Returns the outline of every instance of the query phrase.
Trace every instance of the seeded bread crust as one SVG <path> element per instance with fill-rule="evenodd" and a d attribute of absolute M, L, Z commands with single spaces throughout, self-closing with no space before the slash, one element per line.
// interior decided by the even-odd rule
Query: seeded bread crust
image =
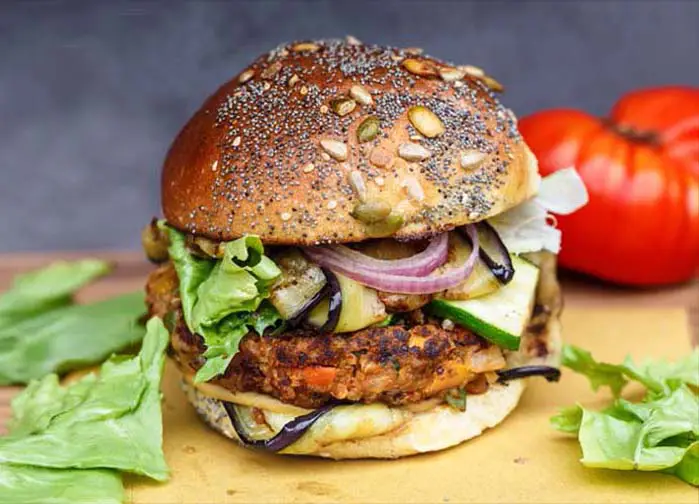
<path fill-rule="evenodd" d="M 380 235 L 411 240 L 496 215 L 534 195 L 539 183 L 536 160 L 517 131 L 515 115 L 496 100 L 491 89 L 500 86 L 476 68 L 452 66 L 409 49 L 402 50 L 335 40 L 284 45 L 261 57 L 210 97 L 179 133 L 166 156 L 162 178 L 162 207 L 168 223 L 186 232 L 218 240 L 232 240 L 247 233 L 258 234 L 266 244 L 303 245 L 338 242 L 356 242 Z"/>

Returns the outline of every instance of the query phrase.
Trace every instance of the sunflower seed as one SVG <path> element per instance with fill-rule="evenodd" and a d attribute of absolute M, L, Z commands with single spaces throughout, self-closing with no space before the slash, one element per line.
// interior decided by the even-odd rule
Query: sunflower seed
<path fill-rule="evenodd" d="M 504 92 L 504 86 L 494 78 L 490 76 L 486 75 L 481 78 L 481 79 L 486 85 L 489 89 L 495 92 L 500 93 Z"/>
<path fill-rule="evenodd" d="M 358 102 L 363 105 L 370 105 L 373 101 L 371 94 L 365 88 L 360 85 L 353 85 L 350 89 L 349 93 L 352 98 Z"/>
<path fill-rule="evenodd" d="M 422 187 L 418 181 L 413 177 L 406 177 L 400 185 L 405 188 L 408 195 L 412 198 L 417 201 L 422 201 L 425 196 L 424 191 Z"/>
<path fill-rule="evenodd" d="M 483 162 L 486 158 L 486 154 L 475 150 L 468 150 L 460 154 L 460 164 L 461 168 L 468 170 L 478 168 Z"/>
<path fill-rule="evenodd" d="M 325 152 L 322 152 L 321 155 L 321 159 L 323 159 L 325 161 L 329 161 L 331 159 L 330 155 Z"/>
<path fill-rule="evenodd" d="M 437 72 L 433 64 L 427 61 L 410 58 L 402 61 L 402 66 L 411 73 L 421 76 L 428 77 L 436 76 Z"/>
<path fill-rule="evenodd" d="M 321 105 L 320 110 L 320 112 L 324 114 L 328 112 L 328 110 L 329 110 L 327 105 Z"/>
<path fill-rule="evenodd" d="M 427 108 L 422 106 L 412 106 L 408 111 L 408 117 L 412 125 L 423 135 L 429 138 L 434 138 L 444 133 L 445 129 L 444 125 L 437 115 Z"/>
<path fill-rule="evenodd" d="M 372 150 L 369 159 L 370 163 L 376 166 L 381 168 L 385 168 L 390 167 L 394 159 L 393 154 L 387 150 L 381 147 L 377 147 Z"/>
<path fill-rule="evenodd" d="M 240 74 L 240 75 L 238 79 L 239 83 L 243 84 L 250 80 L 254 75 L 254 71 L 250 69 L 249 69 Z"/>
<path fill-rule="evenodd" d="M 330 106 L 334 112 L 338 115 L 342 117 L 350 113 L 354 110 L 356 106 L 356 102 L 350 98 L 346 97 L 342 97 L 331 100 Z"/>
<path fill-rule="evenodd" d="M 267 91 L 268 90 L 272 87 L 271 86 L 270 82 L 266 81 L 263 85 L 263 90 Z"/>
<path fill-rule="evenodd" d="M 399 146 L 398 153 L 400 157 L 406 160 L 411 161 L 418 161 L 423 160 L 428 158 L 432 154 L 427 149 L 420 145 L 415 143 L 404 143 Z"/>
<path fill-rule="evenodd" d="M 397 62 L 402 60 L 403 58 L 404 57 L 399 54 L 393 54 L 390 56 L 391 60 L 392 60 Z"/>
<path fill-rule="evenodd" d="M 423 49 L 418 47 L 410 47 L 403 49 L 403 52 L 413 55 L 420 55 L 423 53 Z"/>
<path fill-rule="evenodd" d="M 347 44 L 352 45 L 361 45 L 362 43 L 360 40 L 355 37 L 351 35 L 347 35 L 345 39 Z"/>
<path fill-rule="evenodd" d="M 423 140 L 424 137 L 422 135 L 414 134 L 412 135 L 410 135 L 409 138 L 411 141 L 418 142 L 422 140 Z"/>
<path fill-rule="evenodd" d="M 309 173 L 314 170 L 315 167 L 313 163 L 307 163 L 302 169 L 304 173 Z"/>
<path fill-rule="evenodd" d="M 289 212 L 282 212 L 280 216 L 282 221 L 286 221 L 290 220 L 292 216 L 291 215 Z"/>
<path fill-rule="evenodd" d="M 232 143 L 233 147 L 238 147 L 241 143 L 242 139 L 241 136 L 236 136 L 233 141 Z"/>
<path fill-rule="evenodd" d="M 351 213 L 352 217 L 366 224 L 374 224 L 386 220 L 391 213 L 392 208 L 387 202 L 377 199 L 363 202 L 356 205 Z"/>
<path fill-rule="evenodd" d="M 212 165 L 211 168 L 211 169 L 213 172 L 217 171 L 218 164 L 218 160 L 215 160 Z"/>
<path fill-rule="evenodd" d="M 264 79 L 270 79 L 278 73 L 282 66 L 281 62 L 277 61 L 268 66 L 266 69 L 262 71 L 261 76 Z"/>
<path fill-rule="evenodd" d="M 349 175 L 349 182 L 352 187 L 359 197 L 360 201 L 365 201 L 367 193 L 366 186 L 362 173 L 356 170 L 352 170 Z"/>
<path fill-rule="evenodd" d="M 380 124 L 379 119 L 375 116 L 369 116 L 361 122 L 357 129 L 357 138 L 360 143 L 364 143 L 372 140 L 378 135 L 380 128 Z"/>
<path fill-rule="evenodd" d="M 325 152 L 333 158 L 339 161 L 343 161 L 347 159 L 348 155 L 348 149 L 346 144 L 337 140 L 329 139 L 320 139 L 320 145 Z"/>
<path fill-rule="evenodd" d="M 438 71 L 440 76 L 444 81 L 449 82 L 457 81 L 463 79 L 466 74 L 466 72 L 462 69 L 451 67 L 440 67 Z"/>
<path fill-rule="evenodd" d="M 385 180 L 383 177 L 379 176 L 378 176 L 373 179 L 376 184 L 376 185 L 381 187 L 384 186 L 385 182 Z"/>
<path fill-rule="evenodd" d="M 289 79 L 287 83 L 289 87 L 293 87 L 299 80 L 299 79 L 298 75 L 294 74 Z"/>
<path fill-rule="evenodd" d="M 454 82 L 453 85 L 456 88 L 460 88 L 464 86 L 465 85 L 463 81 L 458 80 Z"/>
<path fill-rule="evenodd" d="M 320 46 L 314 43 L 310 42 L 305 42 L 301 43 L 297 43 L 291 47 L 292 51 L 299 52 L 307 51 L 308 52 L 315 52 L 319 50 Z"/>
<path fill-rule="evenodd" d="M 465 72 L 465 74 L 469 75 L 473 77 L 482 77 L 486 74 L 485 73 L 481 68 L 475 66 L 469 65 L 462 65 L 457 68 Z"/>
<path fill-rule="evenodd" d="M 302 96 L 303 96 L 307 95 L 308 91 L 308 90 L 307 86 L 302 86 L 299 91 Z"/>
<path fill-rule="evenodd" d="M 336 208 L 338 204 L 337 201 L 333 200 L 330 200 L 327 205 L 327 209 L 332 210 Z"/>

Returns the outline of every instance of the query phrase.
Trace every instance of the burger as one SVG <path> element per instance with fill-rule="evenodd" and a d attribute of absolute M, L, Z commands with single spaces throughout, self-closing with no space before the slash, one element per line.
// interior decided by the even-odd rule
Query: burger
<path fill-rule="evenodd" d="M 518 132 L 515 115 L 495 98 L 503 86 L 476 66 L 455 66 L 423 55 L 420 50 L 365 45 L 352 39 L 285 44 L 260 57 L 209 97 L 176 137 L 167 154 L 162 173 L 162 220 L 154 219 L 142 232 L 147 257 L 158 264 L 146 285 L 149 313 L 162 318 L 171 335 L 169 354 L 181 374 L 183 391 L 203 420 L 220 433 L 252 448 L 281 453 L 339 458 L 391 458 L 444 449 L 474 437 L 502 422 L 516 407 L 528 378 L 537 375 L 556 381 L 561 298 L 554 265 L 561 238 L 550 212 L 567 213 L 584 203 L 585 191 L 573 170 L 565 170 L 541 181 L 536 160 Z"/>

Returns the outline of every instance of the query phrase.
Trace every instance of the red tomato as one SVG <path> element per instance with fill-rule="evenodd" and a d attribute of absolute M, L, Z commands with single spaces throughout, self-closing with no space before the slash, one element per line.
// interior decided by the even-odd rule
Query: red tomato
<path fill-rule="evenodd" d="M 564 266 L 614 282 L 632 285 L 653 285 L 685 281 L 699 272 L 699 87 L 664 87 L 636 91 L 625 96 L 613 107 L 609 119 L 599 119 L 581 111 L 566 109 L 543 111 L 524 118 L 519 123 L 520 131 L 538 159 L 542 176 L 573 165 L 587 185 L 590 196 L 590 204 L 570 216 L 556 216 L 564 237 L 560 260 Z"/>

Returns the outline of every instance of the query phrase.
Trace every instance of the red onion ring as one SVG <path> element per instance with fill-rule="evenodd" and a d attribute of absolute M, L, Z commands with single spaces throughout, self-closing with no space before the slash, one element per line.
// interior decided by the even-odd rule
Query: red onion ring
<path fill-rule="evenodd" d="M 472 251 L 465 263 L 461 266 L 450 269 L 441 274 L 429 276 L 405 276 L 387 273 L 359 265 L 324 247 L 314 247 L 304 249 L 304 253 L 313 261 L 331 270 L 344 275 L 366 286 L 387 292 L 409 294 L 427 294 L 441 291 L 458 285 L 467 279 L 471 272 L 479 255 L 479 248 L 478 233 L 473 225 L 467 225 L 465 229 L 472 243 Z"/>
<path fill-rule="evenodd" d="M 343 245 L 339 245 L 328 247 L 321 247 L 328 256 L 332 255 L 338 259 L 342 259 L 348 266 L 353 265 L 363 270 L 369 270 L 394 275 L 423 277 L 427 275 L 446 262 L 448 255 L 448 233 L 442 233 L 430 241 L 429 245 L 420 253 L 404 259 L 390 260 L 376 259 Z"/>

